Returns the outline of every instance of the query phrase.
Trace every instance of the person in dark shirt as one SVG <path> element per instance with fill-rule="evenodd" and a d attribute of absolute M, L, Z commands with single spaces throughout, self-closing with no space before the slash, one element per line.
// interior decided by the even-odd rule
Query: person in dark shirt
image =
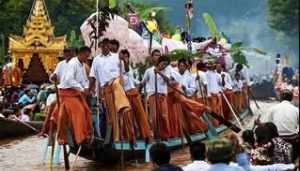
<path fill-rule="evenodd" d="M 150 149 L 150 156 L 152 163 L 158 168 L 153 169 L 152 171 L 183 171 L 181 168 L 171 164 L 170 163 L 171 156 L 169 148 L 163 143 L 158 143 L 153 145 L 152 145 Z"/>

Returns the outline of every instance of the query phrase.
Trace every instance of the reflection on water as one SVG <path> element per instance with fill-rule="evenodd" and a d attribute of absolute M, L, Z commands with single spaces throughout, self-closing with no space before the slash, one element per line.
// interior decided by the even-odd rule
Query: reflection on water
<path fill-rule="evenodd" d="M 37 137 L 31 137 L 15 140 L 0 140 L 0 171 L 46 171 L 50 170 L 48 163 L 43 163 L 43 152 L 45 144 L 45 140 Z M 153 168 L 152 164 L 134 163 L 126 163 L 124 169 L 120 166 L 104 166 L 98 163 L 81 158 L 79 158 L 74 166 L 73 171 L 110 171 L 114 170 L 116 171 L 120 170 L 127 171 L 148 171 Z M 172 154 L 173 159 L 172 163 L 180 165 L 186 164 L 189 159 L 188 149 L 186 148 L 177 151 Z M 64 171 L 63 159 L 59 166 L 56 166 L 51 170 L 56 171 Z M 72 167 L 75 156 L 71 154 L 70 158 L 70 162 Z"/>

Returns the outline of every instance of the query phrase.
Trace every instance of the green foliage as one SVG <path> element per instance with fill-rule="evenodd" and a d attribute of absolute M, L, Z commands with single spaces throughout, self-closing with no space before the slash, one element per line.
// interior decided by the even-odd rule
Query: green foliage
<path fill-rule="evenodd" d="M 268 22 L 271 28 L 276 29 L 274 30 L 280 31 L 284 33 L 289 36 L 295 36 L 299 35 L 299 0 L 268 0 Z"/>
<path fill-rule="evenodd" d="M 236 63 L 248 66 L 249 68 L 248 62 L 244 53 L 243 52 L 243 43 L 241 42 L 237 42 L 233 44 L 232 45 L 230 51 L 232 57 L 235 63 Z"/>
<path fill-rule="evenodd" d="M 185 50 L 175 50 L 171 52 L 172 53 L 167 54 L 168 58 L 172 61 L 176 61 L 182 58 L 189 59 L 189 58 L 191 59 L 197 57 L 198 55 L 197 53 L 191 54 L 190 55 L 189 51 Z"/>
<path fill-rule="evenodd" d="M 203 18 L 206 25 L 207 25 L 210 32 L 212 36 L 217 38 L 219 41 L 221 38 L 220 32 L 219 34 L 216 24 L 215 23 L 215 22 L 211 16 L 207 13 L 203 13 Z"/>
<path fill-rule="evenodd" d="M 68 47 L 76 47 L 78 48 L 84 45 L 84 43 L 81 37 L 82 36 L 77 36 L 75 31 L 73 30 L 68 34 L 68 38 L 67 41 Z"/>

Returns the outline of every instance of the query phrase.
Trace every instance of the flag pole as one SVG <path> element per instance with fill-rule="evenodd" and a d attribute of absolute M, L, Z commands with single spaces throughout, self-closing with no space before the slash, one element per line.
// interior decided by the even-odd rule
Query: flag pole
<path fill-rule="evenodd" d="M 98 47 L 98 41 L 99 37 L 98 39 L 99 33 L 99 0 L 96 0 L 96 39 L 95 43 L 96 41 L 95 46 L 95 52 L 96 50 L 95 54 L 96 54 Z"/>

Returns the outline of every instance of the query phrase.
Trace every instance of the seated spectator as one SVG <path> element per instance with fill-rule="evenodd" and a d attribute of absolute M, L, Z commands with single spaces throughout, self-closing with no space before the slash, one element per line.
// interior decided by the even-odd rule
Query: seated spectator
<path fill-rule="evenodd" d="M 40 90 L 37 96 L 37 101 L 39 105 L 41 110 L 43 110 L 45 107 L 46 101 L 49 94 L 49 92 L 47 88 L 47 84 L 43 84 L 45 85 L 42 85 Z"/>
<path fill-rule="evenodd" d="M 277 128 L 275 124 L 270 122 L 269 123 L 265 123 L 264 125 L 269 131 L 270 138 L 273 146 L 273 150 L 272 159 L 273 163 L 281 163 L 288 164 L 292 163 L 292 145 L 289 143 L 288 143 L 281 138 L 279 136 Z"/>
<path fill-rule="evenodd" d="M 31 109 L 22 109 L 24 110 L 20 110 L 22 111 L 18 113 L 21 115 L 17 116 L 19 121 L 24 122 L 29 122 L 30 121 L 30 117 L 29 116 L 31 111 L 29 110 Z"/>
<path fill-rule="evenodd" d="M 254 132 L 251 130 L 245 130 L 242 134 L 242 147 L 249 156 L 251 152 L 254 149 L 255 145 L 255 141 Z"/>
<path fill-rule="evenodd" d="M 206 170 L 208 169 L 210 165 L 205 161 L 206 157 L 206 145 L 204 143 L 200 142 L 201 143 L 195 143 L 190 146 L 190 150 L 191 160 L 194 162 L 190 164 L 189 164 L 182 169 L 185 171 L 193 171 Z"/>
<path fill-rule="evenodd" d="M 230 140 L 231 142 L 234 147 L 234 155 L 233 162 L 236 162 L 239 166 L 243 168 L 247 171 L 250 171 L 250 161 L 249 156 L 245 150 L 243 148 L 239 140 L 239 139 L 236 134 L 230 134 L 225 136 L 227 139 L 228 137 L 229 142 Z"/>
<path fill-rule="evenodd" d="M 170 162 L 171 156 L 170 151 L 167 146 L 163 143 L 158 143 L 153 145 L 152 145 L 150 149 L 150 156 L 152 163 L 158 168 L 151 170 L 154 171 L 183 171 L 181 168 L 174 165 L 171 165 Z"/>
<path fill-rule="evenodd" d="M 34 103 L 35 99 L 36 101 L 34 94 L 30 91 L 32 90 L 27 89 L 26 91 L 25 89 L 25 95 L 24 93 L 18 101 L 18 104 L 22 105 L 23 106 L 24 106 Z"/>
<path fill-rule="evenodd" d="M 255 135 L 256 141 L 255 148 L 251 153 L 251 163 L 254 165 L 266 165 L 271 164 L 273 163 L 271 158 L 272 154 L 272 145 L 271 140 L 269 135 L 269 131 L 266 127 L 262 125 L 263 126 L 258 126 L 255 130 Z"/>
<path fill-rule="evenodd" d="M 220 138 L 212 141 L 208 144 L 208 148 L 207 155 L 208 161 L 212 164 L 210 168 L 206 171 L 244 171 L 244 169 L 238 166 L 235 166 L 229 165 L 232 160 L 234 157 L 234 147 L 232 143 L 228 140 L 224 138 Z"/>

